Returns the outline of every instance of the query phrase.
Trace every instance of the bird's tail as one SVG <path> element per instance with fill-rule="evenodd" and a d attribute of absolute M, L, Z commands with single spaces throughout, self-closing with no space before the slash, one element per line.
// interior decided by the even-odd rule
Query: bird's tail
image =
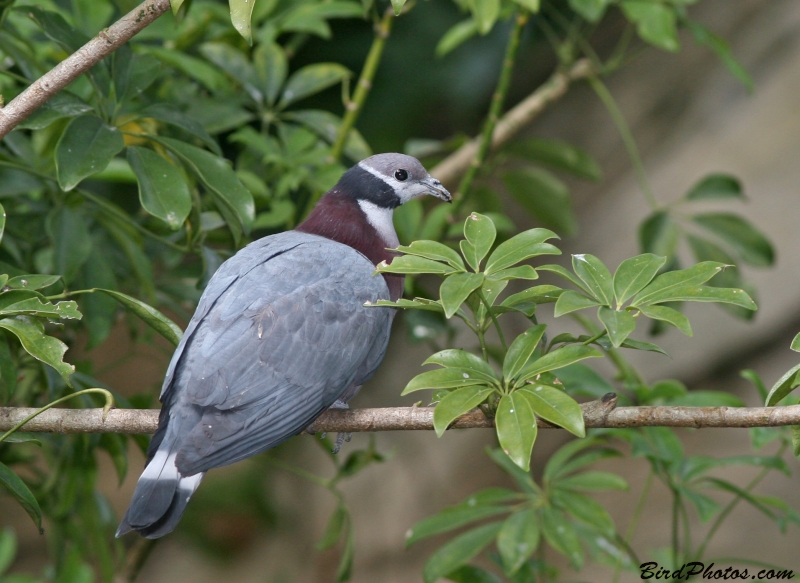
<path fill-rule="evenodd" d="M 117 538 L 135 529 L 145 538 L 154 539 L 166 535 L 176 527 L 191 497 L 203 478 L 205 472 L 183 477 L 175 464 L 176 453 L 172 451 L 172 444 L 164 440 L 148 463 L 138 482 L 130 505 L 116 533 Z"/>

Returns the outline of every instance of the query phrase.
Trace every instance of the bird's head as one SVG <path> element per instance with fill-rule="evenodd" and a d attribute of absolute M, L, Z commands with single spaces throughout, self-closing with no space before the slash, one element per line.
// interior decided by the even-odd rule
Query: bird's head
<path fill-rule="evenodd" d="M 375 205 L 381 208 L 392 209 L 422 195 L 431 195 L 448 202 L 452 202 L 452 197 L 439 180 L 433 178 L 416 158 L 398 153 L 386 153 L 368 157 L 347 171 L 342 177 L 334 190 L 352 197 Z"/>

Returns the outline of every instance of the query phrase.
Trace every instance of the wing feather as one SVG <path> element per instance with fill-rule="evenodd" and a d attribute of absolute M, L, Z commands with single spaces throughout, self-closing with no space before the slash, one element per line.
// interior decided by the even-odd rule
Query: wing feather
<path fill-rule="evenodd" d="M 176 463 L 182 475 L 190 475 L 233 462 L 273 446 L 302 431 L 352 385 L 360 385 L 374 373 L 385 351 L 394 310 L 364 307 L 364 303 L 390 298 L 383 277 L 373 275 L 374 266 L 362 255 L 347 246 L 312 235 L 290 232 L 257 241 L 225 263 L 212 279 L 172 361 L 162 392 L 163 405 L 169 408 L 169 418 L 199 418 L 199 422 L 183 434 L 178 445 Z"/>

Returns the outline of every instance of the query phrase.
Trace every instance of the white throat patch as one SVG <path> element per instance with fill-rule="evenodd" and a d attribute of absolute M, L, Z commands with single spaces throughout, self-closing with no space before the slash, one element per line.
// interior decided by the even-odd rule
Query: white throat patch
<path fill-rule="evenodd" d="M 399 246 L 399 241 L 393 225 L 393 209 L 383 208 L 371 202 L 361 199 L 357 202 L 365 214 L 369 223 L 375 228 L 387 248 L 395 248 Z"/>

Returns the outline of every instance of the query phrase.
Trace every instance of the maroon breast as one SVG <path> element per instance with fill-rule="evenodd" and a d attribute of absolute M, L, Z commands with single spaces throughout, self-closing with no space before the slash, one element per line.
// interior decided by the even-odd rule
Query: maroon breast
<path fill-rule="evenodd" d="M 389 244 L 384 241 L 374 227 L 369 223 L 365 214 L 354 198 L 332 190 L 321 199 L 307 219 L 296 228 L 297 231 L 322 236 L 347 245 L 362 253 L 375 265 L 383 261 L 390 263 L 397 254 L 386 249 Z M 405 276 L 393 274 L 383 274 L 393 302 L 402 296 Z"/>

